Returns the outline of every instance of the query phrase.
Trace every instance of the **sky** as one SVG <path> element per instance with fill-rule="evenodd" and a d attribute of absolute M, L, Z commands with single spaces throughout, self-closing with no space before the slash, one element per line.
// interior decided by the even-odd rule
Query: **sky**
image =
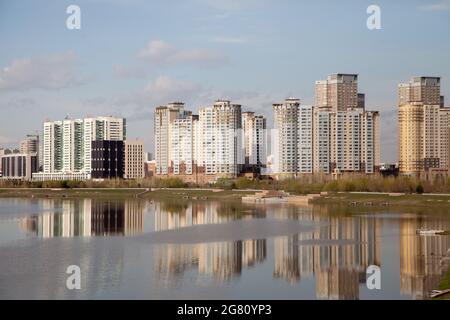
<path fill-rule="evenodd" d="M 305 1 L 293 0 L 76 0 L 66 1 L 0 0 L 0 147 L 15 147 L 25 135 L 41 130 L 44 120 L 61 120 L 67 116 L 74 118 L 108 115 L 127 117 L 127 136 L 144 140 L 147 151 L 153 151 L 153 113 L 156 106 L 175 101 L 185 101 L 186 109 L 196 111 L 199 107 L 210 106 L 216 99 L 228 99 L 243 105 L 243 110 L 256 112 L 267 116 L 270 124 L 273 116 L 272 105 L 289 97 L 298 97 L 304 105 L 314 104 L 314 83 L 332 73 L 359 73 L 359 92 L 366 93 L 366 109 L 381 111 L 382 162 L 397 162 L 397 109 L 396 92 L 398 83 L 407 82 L 412 76 L 441 76 L 441 93 L 450 104 L 450 0 L 328 0 Z M 66 27 L 67 7 L 74 4 L 81 8 L 81 30 L 71 30 Z M 367 7 L 377 4 L 381 11 L 381 30 L 367 29 Z"/>

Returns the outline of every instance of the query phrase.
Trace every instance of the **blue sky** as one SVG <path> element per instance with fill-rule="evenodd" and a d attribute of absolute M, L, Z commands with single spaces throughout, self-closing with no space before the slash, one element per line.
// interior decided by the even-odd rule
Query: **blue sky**
<path fill-rule="evenodd" d="M 0 146 L 14 146 L 24 135 L 40 130 L 44 120 L 91 115 L 115 115 L 127 117 L 129 138 L 142 138 L 150 152 L 153 146 L 152 122 L 154 106 L 177 100 L 186 101 L 188 109 L 195 110 L 222 97 L 243 104 L 244 110 L 252 110 L 272 117 L 271 104 L 292 96 L 300 98 L 304 104 L 313 104 L 314 82 L 334 72 L 360 74 L 360 92 L 366 93 L 366 108 L 382 111 L 382 161 L 396 161 L 396 85 L 416 75 L 442 76 L 442 93 L 450 102 L 450 0 L 413 1 L 409 0 L 345 0 L 341 1 L 255 0 L 183 0 L 155 1 L 133 0 L 48 1 L 0 0 Z M 66 9 L 71 3 L 81 7 L 81 30 L 67 30 L 66 25 Z M 381 8 L 381 30 L 368 30 L 366 8 L 373 3 Z"/>

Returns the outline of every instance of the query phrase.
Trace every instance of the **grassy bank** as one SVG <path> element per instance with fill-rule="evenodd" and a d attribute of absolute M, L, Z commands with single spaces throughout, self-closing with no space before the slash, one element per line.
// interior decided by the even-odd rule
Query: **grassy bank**
<path fill-rule="evenodd" d="M 450 195 L 440 195 L 418 194 L 395 195 L 371 193 L 331 193 L 328 195 L 314 200 L 314 204 L 339 204 L 347 206 L 371 208 L 369 207 L 381 207 L 400 206 L 421 207 L 438 206 L 450 209 Z"/>
<path fill-rule="evenodd" d="M 378 192 L 425 193 L 450 193 L 450 179 L 436 179 L 432 181 L 426 181 L 408 177 L 384 177 L 377 175 L 364 175 L 356 174 L 352 175 L 348 174 L 339 178 L 338 180 L 334 180 L 328 175 L 306 175 L 295 179 L 275 180 L 260 180 L 256 179 L 252 180 L 243 177 L 235 179 L 218 179 L 214 184 L 206 185 L 188 184 L 177 178 L 162 179 L 154 178 L 135 180 L 75 181 L 56 181 L 34 182 L 0 180 L 0 188 L 62 188 L 66 189 L 77 188 L 100 188 L 105 189 L 116 188 L 217 188 L 229 190 L 238 189 L 283 190 L 295 194 L 300 194 L 319 193 L 323 191 L 336 192 Z"/>
<path fill-rule="evenodd" d="M 40 188 L 36 189 L 14 188 L 9 189 L 0 189 L 0 197 L 7 198 L 17 197 L 24 198 L 112 198 L 134 198 L 138 197 L 144 199 L 155 199 L 180 201 L 185 200 L 241 200 L 242 196 L 254 193 L 249 192 L 225 190 L 217 192 L 213 190 L 177 189 L 172 189 L 158 190 L 147 192 L 145 188 L 127 189 L 114 189 L 106 188 L 88 189 L 84 188 L 68 189 L 48 189 Z"/>
<path fill-rule="evenodd" d="M 127 189 L 99 188 L 88 189 L 84 188 L 66 189 L 45 189 L 41 188 L 35 189 L 12 188 L 8 189 L 0 189 L 0 197 L 7 198 L 17 197 L 28 198 L 134 198 L 177 201 L 196 200 L 211 200 L 240 201 L 243 196 L 254 194 L 255 191 L 238 190 L 212 189 L 159 189 L 148 192 L 148 189 L 142 188 Z M 328 194 L 314 200 L 312 204 L 323 205 L 332 205 L 345 211 L 352 209 L 360 211 L 363 208 L 368 211 L 375 211 L 396 206 L 409 207 L 419 209 L 423 209 L 428 207 L 441 208 L 445 211 L 450 211 L 450 195 L 409 194 L 401 195 L 395 195 L 372 193 L 353 193 L 329 192 Z"/>
<path fill-rule="evenodd" d="M 450 288 L 450 268 L 449 268 L 440 283 L 438 287 L 438 290 L 449 290 Z M 447 294 L 436 297 L 432 299 L 434 300 L 449 300 L 450 298 L 450 293 L 447 293 Z"/>

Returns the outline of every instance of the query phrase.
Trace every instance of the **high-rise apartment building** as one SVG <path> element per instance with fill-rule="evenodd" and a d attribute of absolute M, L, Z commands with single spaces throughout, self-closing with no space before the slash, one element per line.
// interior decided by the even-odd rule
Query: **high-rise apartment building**
<path fill-rule="evenodd" d="M 180 102 L 174 102 L 164 106 L 160 106 L 155 109 L 154 120 L 155 153 L 156 169 L 156 174 L 165 175 L 169 173 L 170 161 L 171 158 L 170 153 L 170 124 L 175 120 L 181 117 L 184 113 L 184 103 Z"/>
<path fill-rule="evenodd" d="M 331 138 L 332 116 L 331 112 L 320 108 L 314 108 L 313 121 L 313 173 L 324 173 L 329 174 L 331 171 Z"/>
<path fill-rule="evenodd" d="M 126 124 L 125 119 L 121 118 L 107 117 L 96 117 L 98 118 L 74 119 L 67 119 L 60 121 L 46 121 L 43 126 L 43 145 L 42 149 L 43 157 L 43 172 L 32 175 L 34 180 L 59 180 L 82 179 L 90 179 L 92 168 L 92 141 L 110 140 L 117 141 L 123 141 L 126 137 Z"/>
<path fill-rule="evenodd" d="M 196 162 L 195 153 L 196 152 L 195 145 L 195 136 L 194 132 L 196 124 L 198 121 L 198 115 L 188 115 L 188 116 L 176 119 L 170 124 L 169 148 L 171 157 L 170 159 L 170 164 L 171 172 L 176 175 L 183 174 L 193 174 Z"/>
<path fill-rule="evenodd" d="M 242 119 L 243 145 L 245 160 L 245 165 L 260 167 L 266 165 L 267 153 L 267 125 L 266 118 L 263 116 L 257 115 L 253 112 L 242 112 Z"/>
<path fill-rule="evenodd" d="M 349 108 L 356 108 L 365 104 L 362 102 L 363 96 L 358 96 L 358 74 L 339 74 L 332 74 L 328 76 L 327 80 L 322 80 L 316 81 L 315 88 L 315 106 L 321 108 L 329 108 L 333 111 L 343 111 Z"/>
<path fill-rule="evenodd" d="M 316 82 L 316 106 L 302 106 L 298 99 L 287 99 L 284 104 L 273 104 L 274 112 L 275 133 L 272 138 L 272 151 L 274 159 L 273 171 L 277 176 L 319 173 L 332 173 L 357 172 L 370 174 L 375 172 L 380 162 L 379 117 L 378 111 L 365 111 L 365 94 L 358 94 L 357 75 L 343 74 L 329 75 L 328 80 Z"/>
<path fill-rule="evenodd" d="M 357 108 L 330 114 L 331 122 L 331 168 L 340 172 L 353 172 L 374 173 L 380 162 L 379 123 L 379 113 L 375 111 L 365 111 L 362 109 Z"/>
<path fill-rule="evenodd" d="M 443 98 L 440 94 L 440 78 L 436 77 L 413 77 L 409 83 L 399 85 L 398 92 L 399 107 L 398 112 L 399 134 L 398 138 L 399 148 L 399 164 L 400 172 L 404 174 L 419 176 L 424 173 L 431 171 L 439 172 L 437 171 L 447 172 L 449 168 L 449 127 L 449 109 L 442 107 Z"/>
<path fill-rule="evenodd" d="M 23 139 L 20 143 L 20 153 L 25 154 L 38 154 L 39 152 L 39 136 L 37 135 L 27 135 L 25 139 Z"/>
<path fill-rule="evenodd" d="M 144 145 L 143 141 L 137 140 L 129 140 L 125 142 L 125 170 L 124 179 L 143 179 L 145 175 L 144 170 Z"/>
<path fill-rule="evenodd" d="M 272 150 L 274 157 L 273 169 L 274 173 L 284 176 L 295 176 L 298 172 L 298 149 L 299 145 L 298 141 L 299 129 L 299 119 L 300 99 L 290 98 L 284 101 L 283 103 L 273 104 L 274 116 L 274 133 L 272 139 Z"/>
<path fill-rule="evenodd" d="M 202 144 L 197 147 L 200 151 L 200 166 L 204 166 L 206 174 L 210 174 L 224 176 L 234 176 L 240 173 L 244 160 L 242 145 L 242 118 L 241 105 L 233 104 L 229 101 L 225 100 L 217 100 L 212 107 L 203 108 L 199 110 L 199 122 L 201 129 L 202 136 L 199 142 Z"/>
<path fill-rule="evenodd" d="M 398 89 L 398 104 L 401 105 L 414 102 L 421 103 L 427 105 L 441 105 L 440 84 L 440 77 L 421 77 L 414 77 L 407 83 L 399 84 Z"/>
<path fill-rule="evenodd" d="M 298 128 L 298 172 L 302 174 L 309 174 L 313 173 L 313 106 L 305 106 L 301 105 L 299 109 Z"/>
<path fill-rule="evenodd" d="M 227 100 L 218 100 L 212 106 L 200 108 L 198 115 L 192 115 L 192 112 L 185 111 L 183 103 L 155 108 L 155 162 L 160 165 L 160 170 L 157 169 L 156 175 L 168 176 L 172 175 L 179 176 L 188 181 L 198 183 L 203 183 L 211 181 L 219 177 L 234 177 L 241 173 L 245 162 L 246 150 L 244 146 L 247 140 L 247 153 L 250 164 L 256 167 L 265 165 L 266 141 L 266 118 L 249 114 L 243 121 L 242 116 L 241 105 L 234 104 Z M 241 127 L 246 125 L 247 131 L 246 137 Z"/>

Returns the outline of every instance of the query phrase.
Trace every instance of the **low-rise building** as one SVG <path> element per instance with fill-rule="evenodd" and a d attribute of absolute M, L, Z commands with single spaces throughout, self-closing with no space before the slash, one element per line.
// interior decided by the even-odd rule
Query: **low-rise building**
<path fill-rule="evenodd" d="M 2 171 L 2 179 L 32 180 L 32 174 L 38 171 L 38 159 L 37 154 L 10 153 L 2 155 L 0 159 Z"/>
<path fill-rule="evenodd" d="M 125 141 L 125 168 L 124 179 L 141 179 L 145 177 L 144 170 L 144 145 L 143 141 L 138 140 Z"/>
<path fill-rule="evenodd" d="M 91 163 L 92 171 L 91 175 L 92 179 L 118 179 L 124 177 L 125 168 L 124 141 L 102 140 L 104 141 L 92 141 L 92 165 Z"/>

